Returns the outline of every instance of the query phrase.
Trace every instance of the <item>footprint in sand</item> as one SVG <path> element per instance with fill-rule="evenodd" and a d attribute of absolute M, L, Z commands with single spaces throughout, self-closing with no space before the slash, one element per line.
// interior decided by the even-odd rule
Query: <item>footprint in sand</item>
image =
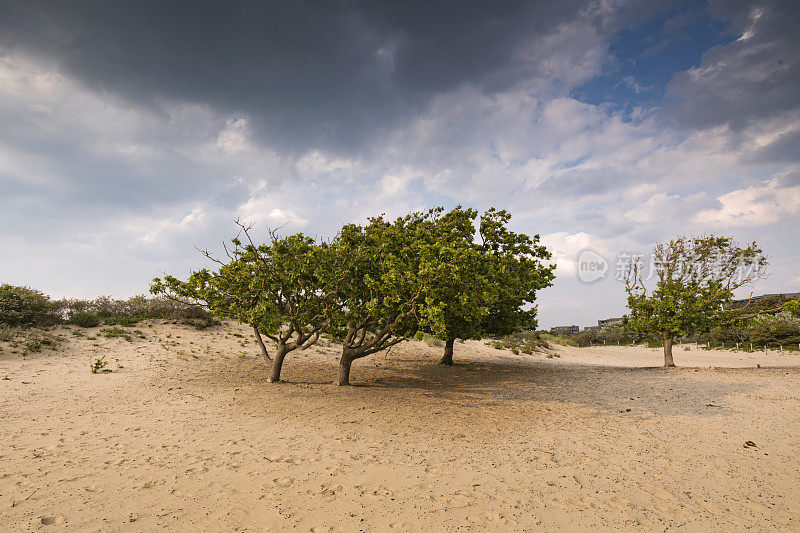
<path fill-rule="evenodd" d="M 485 497 L 485 494 L 481 493 L 482 492 L 476 491 L 458 490 L 453 494 L 460 496 L 464 496 L 472 498 L 476 498 L 480 499 Z"/>
<path fill-rule="evenodd" d="M 285 477 L 283 478 L 278 478 L 274 480 L 275 484 L 279 486 L 279 487 L 286 488 L 290 486 L 294 483 L 294 478 Z"/>
<path fill-rule="evenodd" d="M 362 490 L 360 494 L 362 496 L 389 497 L 394 497 L 394 492 L 390 490 L 383 487 L 379 487 L 373 490 L 370 489 Z"/>
<path fill-rule="evenodd" d="M 309 530 L 313 533 L 329 533 L 331 530 L 331 528 L 327 526 L 315 526 Z"/>
<path fill-rule="evenodd" d="M 338 491 L 342 490 L 342 486 L 338 484 L 332 482 L 330 483 L 326 483 L 321 485 L 319 493 L 321 495 L 335 495 Z"/>
<path fill-rule="evenodd" d="M 41 519 L 41 525 L 54 525 L 63 523 L 65 520 L 62 515 L 57 515 L 55 516 L 43 516 Z"/>

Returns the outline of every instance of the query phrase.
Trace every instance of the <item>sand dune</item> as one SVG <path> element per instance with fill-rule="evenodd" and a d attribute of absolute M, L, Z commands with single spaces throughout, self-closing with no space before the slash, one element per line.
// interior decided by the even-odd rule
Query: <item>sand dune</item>
<path fill-rule="evenodd" d="M 452 369 L 435 365 L 439 350 L 414 341 L 354 364 L 353 387 L 334 387 L 336 346 L 321 346 L 287 358 L 283 383 L 272 386 L 247 329 L 232 325 L 198 332 L 175 325 L 139 325 L 146 338 L 87 339 L 70 336 L 60 350 L 21 357 L 4 344 L 0 359 L 0 529 L 6 531 L 57 530 L 120 531 L 174 530 L 265 531 L 291 529 L 310 531 L 548 530 L 555 528 L 695 529 L 800 529 L 800 354 L 748 354 L 675 349 L 676 363 L 696 368 L 661 369 L 658 349 L 607 347 L 554 349 L 561 357 L 516 356 L 475 341 L 456 344 L 456 358 L 465 363 Z M 112 373 L 91 375 L 89 363 L 106 353 Z"/>

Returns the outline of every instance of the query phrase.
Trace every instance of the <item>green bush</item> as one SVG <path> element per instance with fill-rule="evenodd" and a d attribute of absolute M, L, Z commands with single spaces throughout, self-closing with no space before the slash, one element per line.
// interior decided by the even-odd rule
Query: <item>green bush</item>
<path fill-rule="evenodd" d="M 101 324 L 131 327 L 143 320 L 152 319 L 160 319 L 177 321 L 201 329 L 220 323 L 211 313 L 199 306 L 186 304 L 161 297 L 151 298 L 141 295 L 121 300 L 103 296 L 90 300 L 71 299 L 53 300 L 45 294 L 32 288 L 2 284 L 0 288 L 0 326 L 13 327 L 44 327 L 66 323 L 74 324 L 83 327 L 94 327 Z"/>
<path fill-rule="evenodd" d="M 212 326 L 219 325 L 222 323 L 219 320 L 210 315 L 205 317 L 199 318 L 186 318 L 182 319 L 182 323 L 193 327 L 199 330 L 202 330 Z"/>
<path fill-rule="evenodd" d="M 519 331 L 501 337 L 491 342 L 492 346 L 497 349 L 507 349 L 516 355 L 520 353 L 531 354 L 536 351 L 549 347 L 548 343 L 539 332 L 533 331 Z"/>
<path fill-rule="evenodd" d="M 680 338 L 680 342 L 689 343 L 705 344 L 715 347 L 734 347 L 738 344 L 748 349 L 751 342 L 754 348 L 788 346 L 796 346 L 800 341 L 800 318 L 796 318 L 788 311 L 775 314 L 760 314 L 738 323 L 715 328 L 708 332 L 700 332 Z"/>
<path fill-rule="evenodd" d="M 605 326 L 598 330 L 582 331 L 570 337 L 571 340 L 575 342 L 575 345 L 582 347 L 593 345 L 617 345 L 646 344 L 649 346 L 661 346 L 661 340 L 656 336 L 639 333 L 628 330 L 622 322 L 615 322 Z"/>
<path fill-rule="evenodd" d="M 90 311 L 76 311 L 69 314 L 68 322 L 75 325 L 86 328 L 100 326 L 101 320 L 97 313 Z"/>
<path fill-rule="evenodd" d="M 544 332 L 540 334 L 543 341 L 553 344 L 568 346 L 580 346 L 575 338 L 575 335 L 570 336 L 560 335 L 552 333 Z"/>
<path fill-rule="evenodd" d="M 47 326 L 56 324 L 61 321 L 59 304 L 51 301 L 49 297 L 41 292 L 27 287 L 14 286 L 4 283 L 0 288 L 0 324 L 11 326 Z"/>
<path fill-rule="evenodd" d="M 116 315 L 117 316 L 110 317 L 103 322 L 108 325 L 117 325 L 125 327 L 130 327 L 135 326 L 142 320 L 134 316 Z"/>
<path fill-rule="evenodd" d="M 113 299 L 107 296 L 102 296 L 92 300 L 69 300 L 64 303 L 70 310 L 71 314 L 84 313 L 94 313 L 99 319 L 101 323 L 111 326 L 117 325 L 125 327 L 131 327 L 144 320 L 153 319 L 159 319 L 179 321 L 197 327 L 207 327 L 213 323 L 217 323 L 209 312 L 198 306 L 185 304 L 161 297 L 151 298 L 141 295 L 125 299 Z"/>
<path fill-rule="evenodd" d="M 795 318 L 787 313 L 781 313 L 777 315 L 761 315 L 753 319 L 750 330 L 750 342 L 756 345 L 763 346 L 777 347 L 783 345 L 795 345 L 800 343 L 800 319 Z"/>

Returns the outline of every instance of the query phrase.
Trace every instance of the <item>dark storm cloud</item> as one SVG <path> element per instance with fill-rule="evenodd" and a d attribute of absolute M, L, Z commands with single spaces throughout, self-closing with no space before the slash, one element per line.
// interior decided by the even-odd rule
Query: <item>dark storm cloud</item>
<path fill-rule="evenodd" d="M 729 125 L 735 130 L 740 130 L 756 121 L 779 116 L 790 110 L 800 108 L 800 42 L 800 3 L 795 0 L 774 0 L 763 2 L 712 2 L 714 13 L 730 21 L 731 30 L 738 38 L 731 43 L 713 48 L 706 52 L 699 67 L 676 75 L 668 85 L 667 98 L 675 104 L 664 109 L 668 114 L 675 113 L 676 119 L 681 126 L 694 129 L 720 125 Z"/>
<path fill-rule="evenodd" d="M 69 2 L 6 2 L 0 9 L 0 48 L 43 57 L 96 90 L 106 90 L 142 104 L 163 98 L 207 104 L 222 113 L 247 115 L 256 134 L 272 146 L 295 150 L 321 147 L 349 151 L 418 111 L 432 96 L 467 82 L 499 89 L 531 76 L 523 61 L 512 59 L 519 43 L 574 17 L 588 2 L 580 0 L 557 2 L 365 2 L 343 0 L 311 2 L 168 2 L 161 1 Z"/>
<path fill-rule="evenodd" d="M 800 130 L 794 130 L 780 135 L 774 140 L 765 146 L 755 151 L 751 161 L 759 163 L 793 163 L 797 162 L 800 151 Z"/>

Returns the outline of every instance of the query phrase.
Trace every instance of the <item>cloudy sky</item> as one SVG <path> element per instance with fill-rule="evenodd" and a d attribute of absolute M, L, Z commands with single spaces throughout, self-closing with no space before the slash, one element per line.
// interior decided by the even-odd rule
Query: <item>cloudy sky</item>
<path fill-rule="evenodd" d="M 540 295 L 540 325 L 585 324 L 625 312 L 623 285 L 614 279 L 617 254 L 648 251 L 654 243 L 681 234 L 717 232 L 760 243 L 771 259 L 770 276 L 751 289 L 757 293 L 800 290 L 800 6 L 796 1 L 626 2 L 616 0 L 540 2 L 376 2 L 372 1 L 220 2 L 27 2 L 0 0 L 0 283 L 30 285 L 57 296 L 130 295 L 147 291 L 150 279 L 164 272 L 181 274 L 202 263 L 193 246 L 215 248 L 234 233 L 236 218 L 328 238 L 343 223 L 382 213 L 392 216 L 436 205 L 509 208 L 516 230 L 540 234 L 558 262 L 558 282 Z M 576 276 L 576 258 L 585 249 L 595 250 L 610 262 L 606 278 L 584 285 Z"/>

